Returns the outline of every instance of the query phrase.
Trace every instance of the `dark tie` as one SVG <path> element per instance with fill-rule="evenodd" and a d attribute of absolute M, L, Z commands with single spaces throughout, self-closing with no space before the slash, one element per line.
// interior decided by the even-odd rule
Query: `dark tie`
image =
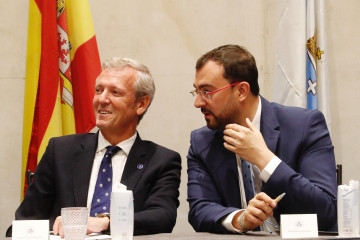
<path fill-rule="evenodd" d="M 242 159 L 241 160 L 241 167 L 242 171 L 244 188 L 246 197 L 246 202 L 249 203 L 249 201 L 253 198 L 254 198 L 255 191 L 254 187 L 254 183 L 251 171 L 251 164 L 248 162 Z M 256 227 L 253 231 L 261 231 L 261 229 L 260 227 Z"/>
<path fill-rule="evenodd" d="M 112 190 L 112 172 L 111 159 L 113 155 L 121 149 L 117 146 L 108 146 L 105 154 L 103 158 L 100 166 L 96 184 L 92 201 L 90 216 L 96 216 L 101 213 L 109 213 L 110 209 L 110 197 Z"/>
<path fill-rule="evenodd" d="M 251 164 L 246 161 L 242 159 L 241 160 L 241 165 L 243 180 L 244 187 L 246 199 L 247 204 L 254 196 L 254 186 L 251 171 Z"/>

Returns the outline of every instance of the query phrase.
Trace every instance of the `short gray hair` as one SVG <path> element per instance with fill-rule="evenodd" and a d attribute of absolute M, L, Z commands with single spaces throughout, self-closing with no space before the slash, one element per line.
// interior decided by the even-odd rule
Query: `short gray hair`
<path fill-rule="evenodd" d="M 150 103 L 148 107 L 149 107 L 154 97 L 155 91 L 155 87 L 154 80 L 147 66 L 135 60 L 128 58 L 114 57 L 107 60 L 102 63 L 102 70 L 107 69 L 111 69 L 115 68 L 119 69 L 123 68 L 127 66 L 134 68 L 136 70 L 137 74 L 134 85 L 135 95 L 136 100 L 138 100 L 142 97 L 148 95 L 151 97 Z M 145 113 L 146 113 L 147 109 L 139 118 L 139 122 Z"/>

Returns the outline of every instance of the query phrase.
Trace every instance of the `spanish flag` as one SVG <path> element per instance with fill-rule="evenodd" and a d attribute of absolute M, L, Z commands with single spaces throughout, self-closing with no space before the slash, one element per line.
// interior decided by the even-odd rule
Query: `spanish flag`
<path fill-rule="evenodd" d="M 22 188 L 25 192 L 28 184 L 25 179 L 26 170 L 34 171 L 44 152 L 50 138 L 70 134 L 88 132 L 96 125 L 92 105 L 95 81 L 101 70 L 100 60 L 88 0 L 29 0 L 28 40 L 27 45 L 24 108 L 22 161 Z"/>

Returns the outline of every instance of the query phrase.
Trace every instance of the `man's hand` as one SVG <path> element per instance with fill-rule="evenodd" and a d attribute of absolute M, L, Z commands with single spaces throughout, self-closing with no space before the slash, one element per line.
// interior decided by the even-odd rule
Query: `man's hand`
<path fill-rule="evenodd" d="M 88 220 L 87 230 L 87 234 L 99 232 L 106 230 L 107 230 L 110 223 L 110 219 L 107 217 L 97 218 L 99 217 L 89 217 Z M 64 234 L 62 220 L 61 216 L 58 216 L 55 221 L 53 227 L 53 231 L 54 235 L 60 235 L 62 239 L 63 237 L 64 239 Z"/>
<path fill-rule="evenodd" d="M 225 148 L 233 152 L 238 155 L 245 160 L 249 162 L 254 164 L 262 171 L 265 167 L 275 155 L 268 149 L 261 133 L 250 120 L 246 117 L 246 123 L 249 127 L 247 128 L 237 124 L 230 124 L 226 125 L 224 132 L 224 144 Z"/>
<path fill-rule="evenodd" d="M 243 222 L 242 220 L 243 227 L 244 227 L 248 230 L 252 230 L 258 226 L 262 226 L 267 218 L 273 215 L 273 208 L 275 208 L 277 204 L 277 203 L 266 194 L 263 192 L 259 192 L 253 199 L 249 201 L 249 204 L 243 216 Z M 234 227 L 242 230 L 239 223 L 240 219 L 241 212 L 235 216 L 232 223 Z"/>
<path fill-rule="evenodd" d="M 89 217 L 88 222 L 87 230 L 87 234 L 94 233 L 95 231 L 95 233 L 107 230 L 109 226 L 110 222 L 110 219 L 107 217 Z"/>
<path fill-rule="evenodd" d="M 54 235 L 60 235 L 62 239 L 63 237 L 64 239 L 64 234 L 62 220 L 61 216 L 58 216 L 55 221 L 53 225 L 53 231 Z"/>

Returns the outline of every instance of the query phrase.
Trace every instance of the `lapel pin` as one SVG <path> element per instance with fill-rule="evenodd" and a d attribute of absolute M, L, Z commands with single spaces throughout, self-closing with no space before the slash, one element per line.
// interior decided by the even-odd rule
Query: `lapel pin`
<path fill-rule="evenodd" d="M 138 168 L 139 170 L 143 168 L 143 164 L 138 164 L 137 166 L 137 170 Z"/>

